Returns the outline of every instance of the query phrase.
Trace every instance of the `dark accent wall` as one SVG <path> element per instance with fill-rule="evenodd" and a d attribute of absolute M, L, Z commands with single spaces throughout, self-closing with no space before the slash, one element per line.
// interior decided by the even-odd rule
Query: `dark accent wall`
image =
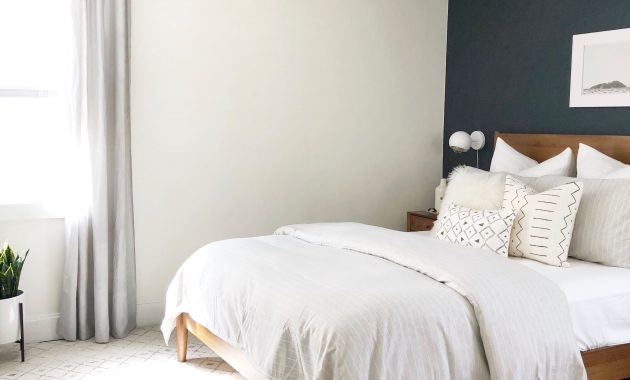
<path fill-rule="evenodd" d="M 458 164 L 475 165 L 475 153 L 454 154 L 448 146 L 448 139 L 454 131 L 482 130 L 486 134 L 487 145 L 480 153 L 480 168 L 490 168 L 494 131 L 515 132 L 585 134 L 617 134 L 630 135 L 630 108 L 569 108 L 569 96 L 572 42 L 572 35 L 630 27 L 630 0 L 449 0 L 449 7 L 443 169 L 445 174 Z"/>

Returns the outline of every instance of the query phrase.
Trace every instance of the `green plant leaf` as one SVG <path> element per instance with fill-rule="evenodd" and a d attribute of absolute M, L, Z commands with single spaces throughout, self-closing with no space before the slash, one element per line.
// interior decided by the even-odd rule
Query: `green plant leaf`
<path fill-rule="evenodd" d="M 23 257 L 13 251 L 8 243 L 6 243 L 0 252 L 0 299 L 11 298 L 17 296 L 19 289 L 19 283 L 24 263 L 30 251 L 28 249 Z"/>

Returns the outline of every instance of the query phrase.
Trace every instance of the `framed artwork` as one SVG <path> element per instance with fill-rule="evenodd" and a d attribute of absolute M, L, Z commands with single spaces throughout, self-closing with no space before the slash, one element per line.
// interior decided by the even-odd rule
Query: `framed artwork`
<path fill-rule="evenodd" d="M 617 30 L 577 35 L 573 36 L 572 66 L 571 73 L 570 107 L 630 107 L 630 28 Z"/>

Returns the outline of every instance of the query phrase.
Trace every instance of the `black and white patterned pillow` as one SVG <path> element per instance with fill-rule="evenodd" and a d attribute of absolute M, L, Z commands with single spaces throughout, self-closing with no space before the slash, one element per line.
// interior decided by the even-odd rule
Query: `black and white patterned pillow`
<path fill-rule="evenodd" d="M 514 208 L 516 215 L 516 219 L 512 229 L 508 255 L 524 257 L 551 265 L 564 267 L 568 266 L 568 254 L 574 226 L 583 190 L 583 182 L 570 182 L 539 193 L 530 186 L 507 174 L 503 208 Z"/>
<path fill-rule="evenodd" d="M 451 204 L 447 210 L 440 215 L 441 222 L 437 234 L 438 239 L 462 245 L 485 249 L 506 257 L 508 256 L 508 247 L 510 234 L 515 217 L 515 213 L 511 208 L 498 210 L 476 210 L 462 207 Z"/>

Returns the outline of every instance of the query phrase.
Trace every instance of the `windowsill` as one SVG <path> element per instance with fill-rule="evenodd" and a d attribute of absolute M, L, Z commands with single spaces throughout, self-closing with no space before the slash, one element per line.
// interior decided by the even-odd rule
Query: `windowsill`
<path fill-rule="evenodd" d="M 0 204 L 0 222 L 23 220 L 54 219 L 61 219 L 65 218 L 65 213 L 63 207 L 57 206 L 52 204 L 40 203 L 30 203 L 26 204 Z"/>

